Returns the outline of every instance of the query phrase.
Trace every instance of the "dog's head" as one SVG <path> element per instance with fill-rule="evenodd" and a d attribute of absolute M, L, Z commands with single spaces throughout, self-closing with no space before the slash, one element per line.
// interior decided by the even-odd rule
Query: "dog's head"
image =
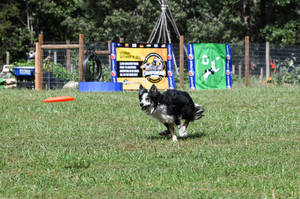
<path fill-rule="evenodd" d="M 156 87 L 157 86 L 153 85 L 152 86 L 149 91 L 146 89 L 141 85 L 140 84 L 139 93 L 139 99 L 141 108 L 143 111 L 147 111 L 150 112 L 151 108 L 154 108 L 157 104 L 157 98 L 159 94 L 159 92 Z"/>

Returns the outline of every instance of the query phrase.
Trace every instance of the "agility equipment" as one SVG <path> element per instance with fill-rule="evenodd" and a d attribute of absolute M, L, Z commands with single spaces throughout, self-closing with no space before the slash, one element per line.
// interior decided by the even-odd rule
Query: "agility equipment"
<path fill-rule="evenodd" d="M 45 99 L 44 102 L 49 103 L 53 102 L 57 102 L 72 101 L 76 99 L 74 97 L 66 96 L 62 96 L 58 97 L 53 97 Z"/>
<path fill-rule="evenodd" d="M 96 53 L 94 49 L 91 48 L 87 50 L 87 55 L 85 59 L 84 58 L 83 67 L 84 77 L 85 81 L 101 81 L 102 79 L 102 68 L 100 58 Z"/>
<path fill-rule="evenodd" d="M 175 89 L 175 84 L 173 70 L 173 48 L 172 44 L 153 44 L 131 43 L 118 43 L 112 42 L 110 50 L 111 50 L 111 69 L 112 81 L 115 83 L 119 82 L 123 84 L 123 90 L 137 90 L 141 84 L 146 88 L 150 88 L 154 84 L 160 89 Z"/>
<path fill-rule="evenodd" d="M 117 91 L 122 92 L 123 90 L 123 84 L 118 82 L 79 82 L 79 92 L 115 92 Z"/>
<path fill-rule="evenodd" d="M 149 37 L 147 42 L 150 43 L 154 42 L 154 41 L 156 37 L 156 43 L 167 43 L 172 44 L 170 32 L 168 25 L 168 21 L 170 23 L 173 28 L 178 39 L 180 38 L 180 33 L 176 24 L 173 16 L 168 4 L 169 0 L 158 0 L 161 6 L 161 14 L 156 23 Z M 173 52 L 174 65 L 176 73 L 179 74 L 178 69 L 175 58 L 174 54 Z M 185 52 L 187 55 L 187 50 L 185 46 L 184 47 Z"/>

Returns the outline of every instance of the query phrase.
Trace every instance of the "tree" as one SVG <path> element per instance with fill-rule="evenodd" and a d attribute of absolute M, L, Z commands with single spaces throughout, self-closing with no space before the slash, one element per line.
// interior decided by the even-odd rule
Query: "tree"
<path fill-rule="evenodd" d="M 26 58 L 26 53 L 38 38 L 38 33 L 44 32 L 46 41 L 54 41 L 77 40 L 80 33 L 84 33 L 86 42 L 95 43 L 111 40 L 118 41 L 119 37 L 124 37 L 127 42 L 146 42 L 161 12 L 160 5 L 157 0 L 130 0 L 126 1 L 104 0 L 100 1 L 88 0 L 49 0 L 45 1 L 35 0 L 2 0 L 0 4 L 0 55 L 3 59 L 6 50 L 10 51 L 14 59 Z M 245 34 L 249 34 L 252 42 L 263 42 L 268 41 L 275 43 L 286 45 L 300 44 L 300 0 L 229 0 L 225 1 L 209 0 L 169 0 L 169 5 L 181 34 L 185 36 L 185 40 L 189 42 L 239 43 L 243 43 Z M 176 34 L 172 33 L 172 41 L 177 42 Z"/>
<path fill-rule="evenodd" d="M 0 5 L 0 25 L 1 23 L 0 30 L 0 54 L 2 58 L 8 50 L 13 57 L 18 57 L 23 56 L 25 51 L 28 49 L 30 41 L 32 40 L 33 36 L 27 28 L 23 28 L 27 25 L 26 24 L 23 19 L 19 8 L 19 4 L 15 2 L 11 1 L 6 1 L 5 3 Z"/>
<path fill-rule="evenodd" d="M 287 45 L 299 44 L 300 42 L 299 36 L 300 28 L 300 2 L 295 0 L 282 0 L 268 1 L 262 0 L 260 8 L 262 24 L 257 23 L 260 30 L 257 35 L 257 40 L 262 41 L 266 40 L 273 43 L 277 43 Z M 259 20 L 258 18 L 255 20 Z"/>
<path fill-rule="evenodd" d="M 0 4 L 0 20 L 1 24 L 0 33 L 0 45 L 1 47 L 0 54 L 2 58 L 6 51 L 10 51 L 13 59 L 26 59 L 26 52 L 32 49 L 39 33 L 44 32 L 47 36 L 47 40 L 52 41 L 54 40 L 59 41 L 63 41 L 67 39 L 76 39 L 77 40 L 80 29 L 80 24 L 76 23 L 68 23 L 76 18 L 82 15 L 81 5 L 81 1 L 77 0 L 67 0 L 63 1 L 55 0 L 44 1 L 34 0 L 25 0 L 21 1 L 11 0 L 12 1 L 6 0 L 4 3 Z"/>
<path fill-rule="evenodd" d="M 97 2 L 91 0 L 87 0 L 85 4 L 85 9 L 89 10 L 90 12 L 89 16 L 92 26 L 87 34 L 92 36 L 89 38 L 93 41 L 104 41 L 111 40 L 118 41 L 120 37 L 124 37 L 128 42 L 145 42 L 150 34 L 151 31 L 157 19 L 160 9 L 158 2 L 153 0 L 130 0 L 125 3 L 120 1 L 108 0 Z M 91 31 L 95 33 L 92 35 Z"/>

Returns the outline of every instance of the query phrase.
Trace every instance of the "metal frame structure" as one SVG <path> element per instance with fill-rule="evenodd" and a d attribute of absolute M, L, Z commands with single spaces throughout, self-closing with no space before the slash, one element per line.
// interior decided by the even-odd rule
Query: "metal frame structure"
<path fill-rule="evenodd" d="M 173 16 L 168 6 L 169 0 L 158 0 L 161 6 L 161 14 L 156 23 L 153 29 L 147 42 L 152 43 L 155 39 L 156 37 L 156 43 L 167 43 L 172 44 L 170 32 L 168 25 L 168 21 L 169 21 L 173 28 L 175 32 L 178 39 L 180 38 L 180 33 L 176 24 Z M 173 52 L 173 58 L 175 62 L 174 63 L 177 75 L 179 73 L 174 54 Z M 186 54 L 188 50 L 184 47 Z"/>
<path fill-rule="evenodd" d="M 168 4 L 169 0 L 158 0 L 161 6 L 161 14 L 154 27 L 148 40 L 148 43 L 152 43 L 158 33 L 158 36 L 156 42 L 157 43 L 161 43 L 159 42 L 166 43 L 171 43 L 171 39 L 170 32 L 168 27 L 168 23 L 167 19 L 168 19 L 172 26 L 179 40 L 180 34 L 180 33 L 176 24 L 173 16 L 169 8 Z"/>

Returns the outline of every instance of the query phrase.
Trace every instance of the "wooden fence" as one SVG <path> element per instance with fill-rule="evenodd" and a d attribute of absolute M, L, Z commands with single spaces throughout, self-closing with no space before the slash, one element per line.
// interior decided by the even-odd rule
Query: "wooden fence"
<path fill-rule="evenodd" d="M 79 40 L 78 44 L 70 44 L 70 41 L 67 41 L 66 44 L 44 44 L 44 38 L 43 34 L 39 34 L 38 41 L 36 44 L 35 63 L 35 90 L 42 90 L 43 88 L 43 51 L 46 49 L 67 49 L 67 64 L 68 72 L 70 69 L 70 49 L 79 49 L 78 69 L 79 75 L 79 81 L 83 81 L 83 72 L 84 52 L 84 35 L 82 34 L 79 35 Z M 110 41 L 108 41 L 108 50 L 104 51 L 95 51 L 96 54 L 101 55 L 110 55 Z"/>

